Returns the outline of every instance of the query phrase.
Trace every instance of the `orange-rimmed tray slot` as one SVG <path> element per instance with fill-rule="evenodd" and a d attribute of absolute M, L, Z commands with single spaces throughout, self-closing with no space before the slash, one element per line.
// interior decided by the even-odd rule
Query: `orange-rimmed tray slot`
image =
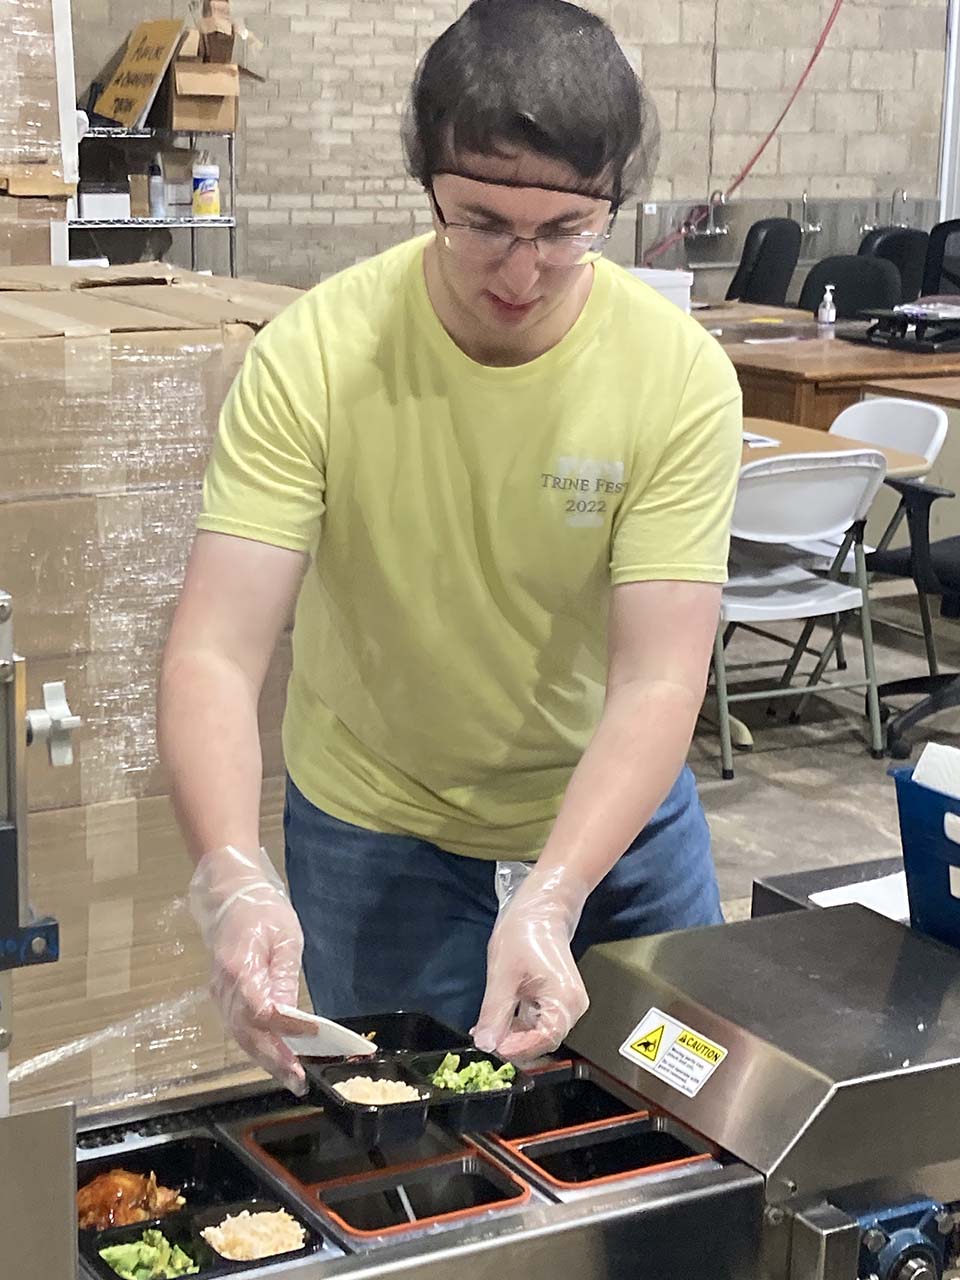
<path fill-rule="evenodd" d="M 501 1212 L 521 1207 L 530 1200 L 531 1187 L 494 1160 L 474 1149 L 463 1156 L 452 1156 L 407 1169 L 391 1169 L 378 1176 L 346 1179 L 337 1184 L 329 1183 L 313 1189 L 324 1215 L 349 1237 L 365 1241 L 381 1240 L 456 1222 L 467 1222 L 493 1211 Z M 397 1193 L 401 1186 L 406 1204 L 404 1208 Z M 411 1220 L 406 1208 L 415 1214 Z M 463 1203 L 453 1206 L 458 1197 Z"/>
<path fill-rule="evenodd" d="M 715 1159 L 713 1152 L 696 1150 L 692 1133 L 689 1141 L 642 1118 L 632 1118 L 625 1122 L 611 1122 L 549 1137 L 528 1139 L 511 1145 L 513 1157 L 540 1180 L 564 1192 L 601 1186 L 672 1170 L 678 1170 Z"/>
<path fill-rule="evenodd" d="M 618 1116 L 531 1134 L 522 1138 L 506 1139 L 497 1137 L 496 1140 L 516 1154 L 521 1148 L 535 1142 L 545 1141 L 553 1138 L 579 1135 L 614 1128 L 629 1122 L 649 1119 L 652 1113 L 648 1111 L 626 1112 Z"/>
<path fill-rule="evenodd" d="M 538 1073 L 534 1090 L 516 1101 L 513 1113 L 501 1134 L 490 1135 L 513 1151 L 521 1143 L 562 1134 L 580 1132 L 646 1117 L 652 1109 L 647 1101 L 600 1070 L 582 1062 L 565 1064 L 558 1068 Z"/>
<path fill-rule="evenodd" d="M 308 1117 L 298 1117 L 265 1123 L 261 1121 L 245 1129 L 241 1137 L 242 1146 L 257 1162 L 298 1190 L 381 1177 L 386 1172 L 415 1169 L 443 1158 L 474 1151 L 473 1146 L 444 1131 L 431 1128 L 416 1142 L 374 1153 L 362 1150 L 332 1121 L 319 1111 Z"/>

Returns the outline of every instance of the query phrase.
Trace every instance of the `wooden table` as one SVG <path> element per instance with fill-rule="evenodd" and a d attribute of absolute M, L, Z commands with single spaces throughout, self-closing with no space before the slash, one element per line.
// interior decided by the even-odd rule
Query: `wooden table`
<path fill-rule="evenodd" d="M 822 452 L 838 452 L 871 447 L 857 441 L 811 428 L 763 418 L 744 417 L 744 430 L 777 439 L 780 443 L 778 447 L 750 447 L 745 441 L 742 453 L 743 463 L 774 457 L 784 454 Z M 887 463 L 887 476 L 900 479 L 915 477 L 924 474 L 928 468 L 925 459 L 921 456 L 885 448 L 877 450 L 885 455 Z"/>
<path fill-rule="evenodd" d="M 891 380 L 884 380 L 867 384 L 862 388 L 864 395 L 889 396 L 916 399 L 941 405 L 947 408 L 960 408 L 960 377 L 943 376 L 928 378 L 911 378 Z"/>
<path fill-rule="evenodd" d="M 694 304 L 693 318 L 709 329 L 748 326 L 756 328 L 758 335 L 767 327 L 775 323 L 779 329 L 782 324 L 810 324 L 816 332 L 815 320 L 809 311 L 767 305 L 736 302 L 721 302 L 705 306 Z"/>
<path fill-rule="evenodd" d="M 911 379 L 881 380 L 866 384 L 862 389 L 863 398 L 894 397 L 925 401 L 941 406 L 946 412 L 948 423 L 947 436 L 937 458 L 929 471 L 929 481 L 960 494 L 960 377 L 945 376 Z M 935 539 L 960 535 L 960 501 L 936 501 L 931 508 L 930 524 L 931 536 Z M 904 546 L 906 539 L 905 534 L 897 541 Z"/>
<path fill-rule="evenodd" d="M 692 312 L 695 319 L 718 339 L 736 368 L 744 396 L 744 413 L 826 430 L 840 411 L 859 400 L 864 386 L 882 380 L 960 376 L 960 353 L 924 354 L 869 347 L 834 338 L 819 338 L 816 322 L 808 311 L 740 303 L 725 303 Z M 864 332 L 867 322 L 839 322 L 837 332 Z"/>
<path fill-rule="evenodd" d="M 800 337 L 798 341 L 757 345 L 739 342 L 724 346 L 735 367 L 744 393 L 744 413 L 795 423 L 825 431 L 843 409 L 860 400 L 863 388 L 880 380 L 960 376 L 960 353 L 924 354 L 869 347 L 834 339 Z"/>

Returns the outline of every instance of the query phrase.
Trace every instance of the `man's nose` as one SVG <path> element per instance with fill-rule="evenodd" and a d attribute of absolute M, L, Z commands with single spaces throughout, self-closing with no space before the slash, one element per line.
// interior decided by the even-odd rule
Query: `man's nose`
<path fill-rule="evenodd" d="M 508 301 L 517 300 L 524 301 L 539 279 L 541 271 L 541 264 L 536 244 L 530 241 L 517 240 L 498 269 L 498 278 L 511 295 Z"/>

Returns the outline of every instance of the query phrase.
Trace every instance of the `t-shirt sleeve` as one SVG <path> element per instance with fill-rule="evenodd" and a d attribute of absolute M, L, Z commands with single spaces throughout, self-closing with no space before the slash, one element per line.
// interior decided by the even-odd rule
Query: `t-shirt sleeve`
<path fill-rule="evenodd" d="M 721 583 L 726 582 L 731 520 L 742 453 L 742 398 L 733 365 L 715 342 L 702 345 L 691 366 L 672 427 L 655 468 L 629 484 L 614 528 L 610 574 L 613 584 L 650 580 L 673 580 Z"/>
<path fill-rule="evenodd" d="M 293 388 L 303 383 L 286 379 L 269 343 L 263 341 L 269 329 L 252 346 L 221 410 L 218 432 L 204 479 L 202 511 L 197 528 L 238 536 L 299 551 L 310 551 L 316 543 L 324 510 L 327 400 L 322 369 L 317 359 L 309 380 L 310 403 Z"/>

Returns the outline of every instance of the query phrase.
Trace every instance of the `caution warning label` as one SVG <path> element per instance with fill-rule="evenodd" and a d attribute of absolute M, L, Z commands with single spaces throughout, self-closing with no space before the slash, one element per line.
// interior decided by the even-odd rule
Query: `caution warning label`
<path fill-rule="evenodd" d="M 635 1040 L 631 1046 L 635 1051 L 653 1062 L 656 1062 L 665 1029 L 665 1025 L 661 1023 L 658 1027 L 652 1030 L 641 1039 Z"/>
<path fill-rule="evenodd" d="M 623 1056 L 689 1097 L 695 1097 L 727 1056 L 727 1050 L 656 1008 L 651 1008 L 619 1048 Z"/>

